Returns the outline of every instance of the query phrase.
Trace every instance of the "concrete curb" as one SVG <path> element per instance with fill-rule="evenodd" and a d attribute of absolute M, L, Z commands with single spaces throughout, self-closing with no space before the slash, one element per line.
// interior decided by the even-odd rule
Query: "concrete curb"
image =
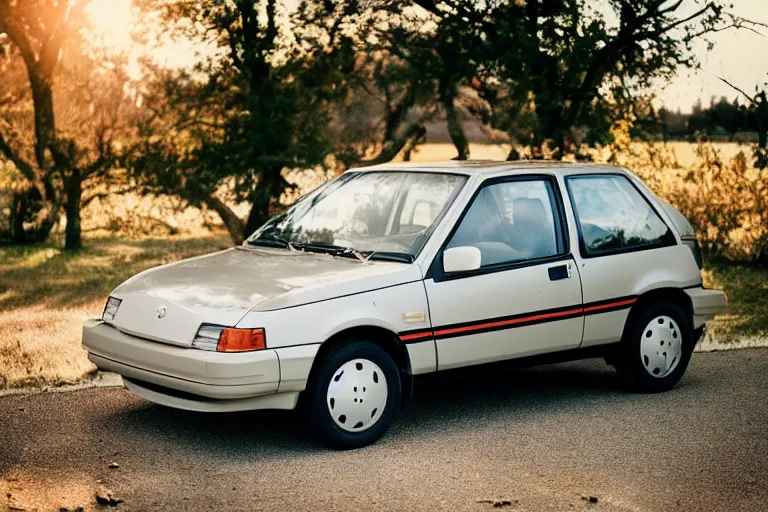
<path fill-rule="evenodd" d="M 83 382 L 56 386 L 34 387 L 23 387 L 4 390 L 0 390 L 0 397 L 14 395 L 33 395 L 43 393 L 54 393 L 75 391 L 85 389 L 108 387 L 122 387 L 123 385 L 120 375 L 110 372 L 97 372 L 91 376 L 88 380 Z"/>
<path fill-rule="evenodd" d="M 711 334 L 707 333 L 702 341 L 695 347 L 695 352 L 708 352 L 740 349 L 749 348 L 764 348 L 768 347 L 768 334 L 764 333 L 752 336 L 739 336 L 730 338 L 726 341 L 715 339 Z"/>

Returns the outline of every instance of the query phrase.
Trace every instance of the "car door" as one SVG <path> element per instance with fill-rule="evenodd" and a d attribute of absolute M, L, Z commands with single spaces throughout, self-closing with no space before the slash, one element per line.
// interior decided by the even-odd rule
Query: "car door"
<path fill-rule="evenodd" d="M 669 269 L 686 268 L 685 263 L 690 263 L 691 256 L 688 248 L 677 244 L 673 233 L 650 202 L 625 174 L 603 174 L 568 175 L 565 180 L 578 231 L 579 247 L 577 261 L 582 280 L 584 303 L 584 347 L 620 341 L 629 311 L 637 299 L 637 292 L 659 283 L 674 284 L 669 273 Z M 685 271 L 676 273 L 685 276 Z"/>
<path fill-rule="evenodd" d="M 431 274 L 425 281 L 438 356 L 438 369 L 445 369 L 579 347 L 582 335 L 582 300 L 580 279 L 570 254 L 562 198 L 556 181 L 552 176 L 535 175 L 488 179 L 480 186 L 435 259 Z M 480 268 L 461 272 L 444 272 L 443 252 L 456 247 L 475 247 L 480 251 Z"/>

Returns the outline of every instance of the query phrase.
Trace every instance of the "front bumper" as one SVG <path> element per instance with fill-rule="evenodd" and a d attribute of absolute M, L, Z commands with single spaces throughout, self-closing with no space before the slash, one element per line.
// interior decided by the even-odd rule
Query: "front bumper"
<path fill-rule="evenodd" d="M 200 410 L 235 410 L 265 408 L 246 403 L 234 404 L 233 400 L 239 401 L 276 393 L 280 385 L 280 363 L 276 350 L 268 350 L 240 353 L 220 353 L 169 345 L 137 338 L 123 333 L 110 325 L 97 320 L 88 320 L 83 327 L 83 345 L 87 349 L 89 360 L 99 368 L 117 373 L 126 378 L 126 387 L 149 400 L 181 408 Z M 222 403 L 212 408 L 211 404 L 216 400 L 229 402 L 229 407 Z M 163 388 L 183 393 L 162 393 Z M 199 407 L 194 407 L 189 402 L 199 402 Z M 273 408 L 293 408 L 289 407 L 268 407 Z"/>
<path fill-rule="evenodd" d="M 701 287 L 685 289 L 685 291 L 691 299 L 693 310 L 694 329 L 700 328 L 708 321 L 713 319 L 716 314 L 720 314 L 725 312 L 727 303 L 725 293 L 719 290 L 712 290 Z"/>

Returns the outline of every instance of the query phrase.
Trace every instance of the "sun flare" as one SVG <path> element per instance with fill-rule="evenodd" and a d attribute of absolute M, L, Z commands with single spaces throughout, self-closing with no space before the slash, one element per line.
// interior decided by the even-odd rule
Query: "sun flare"
<path fill-rule="evenodd" d="M 118 51 L 129 51 L 133 44 L 131 33 L 134 17 L 132 0 L 92 0 L 86 10 L 92 25 L 93 37 L 101 43 Z"/>

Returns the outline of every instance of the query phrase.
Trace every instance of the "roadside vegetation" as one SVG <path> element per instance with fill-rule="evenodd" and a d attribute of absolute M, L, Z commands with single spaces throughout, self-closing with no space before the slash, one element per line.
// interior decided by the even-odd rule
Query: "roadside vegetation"
<path fill-rule="evenodd" d="M 741 265 L 721 259 L 707 262 L 702 273 L 705 285 L 710 288 L 721 289 L 727 294 L 728 306 L 726 314 L 717 316 L 708 326 L 711 334 L 719 341 L 726 343 L 747 338 L 754 339 L 768 339 L 768 279 L 768 269 L 764 267 Z"/>

